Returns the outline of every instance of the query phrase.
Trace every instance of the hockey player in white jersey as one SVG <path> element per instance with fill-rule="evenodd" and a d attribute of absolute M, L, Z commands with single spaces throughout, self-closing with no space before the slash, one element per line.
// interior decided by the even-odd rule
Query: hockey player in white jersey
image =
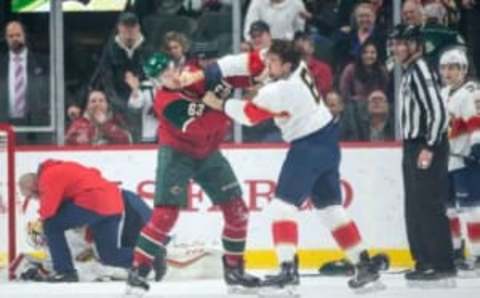
<path fill-rule="evenodd" d="M 450 144 L 449 174 L 451 191 L 447 208 L 447 214 L 449 218 L 455 252 L 455 262 L 460 276 L 480 275 L 480 183 L 480 125 L 480 90 L 478 84 L 467 79 L 468 67 L 468 60 L 464 49 L 456 47 L 444 52 L 440 59 L 440 72 L 445 86 L 442 90 L 442 96 L 447 102 L 447 107 L 450 118 L 449 140 Z M 465 260 L 464 249 L 462 241 L 459 214 L 465 219 L 467 234 L 467 238 L 470 242 L 471 260 Z"/>
<path fill-rule="evenodd" d="M 261 88 L 251 100 L 229 98 L 222 100 L 210 92 L 204 98 L 204 103 L 211 108 L 224 111 L 229 117 L 242 124 L 251 126 L 272 118 L 281 131 L 283 138 L 291 145 L 281 170 L 274 199 L 270 203 L 268 211 L 272 218 L 272 226 L 273 240 L 281 268 L 279 274 L 265 279 L 264 286 L 280 288 L 293 287 L 299 284 L 298 261 L 296 254 L 298 235 L 296 218 L 299 207 L 310 197 L 317 213 L 336 241 L 355 265 L 355 276 L 347 283 L 352 289 L 368 288 L 372 285 L 378 285 L 379 274 L 369 257 L 356 224 L 347 214 L 342 204 L 339 174 L 340 152 L 338 141 L 338 128 L 317 90 L 305 63 L 301 59 L 291 42 L 275 40 L 269 50 L 264 52 L 255 52 L 226 57 L 219 60 L 217 72 L 224 77 L 249 74 L 266 66 L 272 81 Z"/>

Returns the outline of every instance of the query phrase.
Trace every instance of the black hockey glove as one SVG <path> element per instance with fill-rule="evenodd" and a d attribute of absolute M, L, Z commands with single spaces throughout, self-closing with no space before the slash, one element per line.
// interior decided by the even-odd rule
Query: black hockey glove
<path fill-rule="evenodd" d="M 480 143 L 479 143 L 472 145 L 470 154 L 465 158 L 464 159 L 465 164 L 469 166 L 478 165 L 480 165 Z"/>
<path fill-rule="evenodd" d="M 232 87 L 229 83 L 224 80 L 222 80 L 214 87 L 213 92 L 217 97 L 224 100 L 229 98 L 231 96 L 233 88 Z"/>

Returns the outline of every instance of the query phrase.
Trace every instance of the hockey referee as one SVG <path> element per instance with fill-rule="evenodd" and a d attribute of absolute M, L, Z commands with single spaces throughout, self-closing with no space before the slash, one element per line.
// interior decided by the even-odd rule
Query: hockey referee
<path fill-rule="evenodd" d="M 415 263 L 415 269 L 405 274 L 405 278 L 410 281 L 439 281 L 447 283 L 451 283 L 456 273 L 453 261 L 453 250 L 448 221 L 445 208 L 448 195 L 448 157 L 449 151 L 447 135 L 448 117 L 445 104 L 440 95 L 440 89 L 436 77 L 427 64 L 423 57 L 424 48 L 422 34 L 419 27 L 411 26 L 405 27 L 398 25 L 392 34 L 394 55 L 397 63 L 401 65 L 403 71 L 399 94 L 400 102 L 400 111 L 401 133 L 403 141 L 403 157 L 402 164 L 405 198 L 405 212 L 407 235 L 411 254 Z"/>

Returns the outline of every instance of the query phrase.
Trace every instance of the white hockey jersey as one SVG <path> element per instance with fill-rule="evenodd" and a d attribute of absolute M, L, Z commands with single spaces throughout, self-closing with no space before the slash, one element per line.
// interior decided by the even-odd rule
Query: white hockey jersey
<path fill-rule="evenodd" d="M 447 109 L 450 117 L 449 124 L 450 157 L 449 162 L 449 171 L 451 171 L 465 167 L 464 161 L 462 157 L 470 155 L 471 146 L 476 143 L 480 143 L 480 102 L 476 103 L 472 94 L 480 87 L 475 83 L 470 81 L 454 91 L 449 87 L 442 88 L 442 96 L 447 102 Z"/>
<path fill-rule="evenodd" d="M 309 72 L 306 64 L 302 61 L 290 76 L 267 84 L 259 90 L 252 100 L 228 99 L 225 105 L 225 113 L 233 119 L 242 124 L 251 126 L 273 117 L 275 123 L 279 128 L 285 141 L 290 142 L 306 136 L 322 128 L 332 120 L 332 116 L 322 99 Z M 262 53 L 258 54 L 243 54 L 228 57 L 224 60 L 220 59 L 219 64 L 224 76 L 233 76 L 244 75 L 253 70 L 258 71 L 259 60 L 263 59 Z"/>
<path fill-rule="evenodd" d="M 290 142 L 304 137 L 318 130 L 328 124 L 332 119 L 330 112 L 325 105 L 316 88 L 312 78 L 305 63 L 301 62 L 297 68 L 288 78 L 277 80 L 262 87 L 251 101 L 235 99 L 226 100 L 225 109 L 225 113 L 230 117 L 240 123 L 246 125 L 254 125 L 266 119 L 272 118 L 280 129 L 284 140 Z"/>

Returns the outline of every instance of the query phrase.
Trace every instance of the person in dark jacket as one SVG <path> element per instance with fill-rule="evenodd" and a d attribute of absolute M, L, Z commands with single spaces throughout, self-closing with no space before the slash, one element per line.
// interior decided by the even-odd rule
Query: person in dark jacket
<path fill-rule="evenodd" d="M 50 124 L 49 74 L 45 57 L 32 51 L 28 46 L 25 29 L 22 23 L 13 20 L 6 25 L 5 36 L 9 51 L 0 57 L 0 122 L 7 122 L 16 126 L 46 126 Z M 18 144 L 45 142 L 49 142 L 50 138 L 48 136 L 29 133 L 17 133 L 16 139 Z"/>

